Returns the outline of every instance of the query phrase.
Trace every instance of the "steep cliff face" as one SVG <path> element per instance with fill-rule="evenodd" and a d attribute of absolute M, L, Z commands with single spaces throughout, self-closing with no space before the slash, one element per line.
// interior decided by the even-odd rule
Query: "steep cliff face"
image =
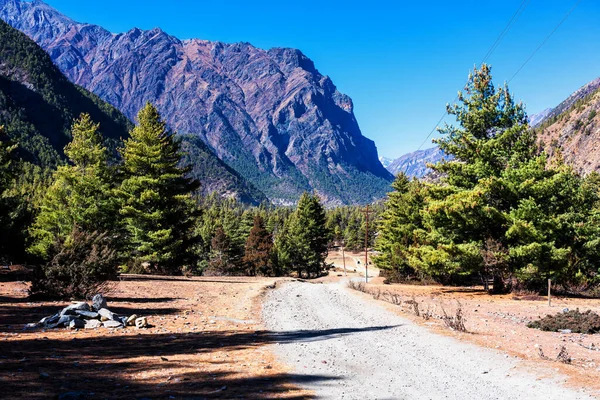
<path fill-rule="evenodd" d="M 0 18 L 29 35 L 48 52 L 55 63 L 69 79 L 93 92 L 132 118 L 147 100 L 155 103 L 171 127 L 180 133 L 197 135 L 221 158 L 254 184 L 276 203 L 291 203 L 305 190 L 315 190 L 329 203 L 353 203 L 370 201 L 383 196 L 388 189 L 392 176 L 379 162 L 374 143 L 362 135 L 353 113 L 353 104 L 349 97 L 339 92 L 329 78 L 320 74 L 310 59 L 296 49 L 278 48 L 263 50 L 246 43 L 229 44 L 194 39 L 182 41 L 158 29 L 146 31 L 134 29 L 122 34 L 113 34 L 98 26 L 77 23 L 40 1 L 0 0 Z"/>
<path fill-rule="evenodd" d="M 596 79 L 580 88 L 550 112 L 546 118 L 537 125 L 535 129 L 542 148 L 547 152 L 551 159 L 562 158 L 564 162 L 574 167 L 576 171 L 585 174 L 595 171 L 600 173 L 600 79 Z"/>

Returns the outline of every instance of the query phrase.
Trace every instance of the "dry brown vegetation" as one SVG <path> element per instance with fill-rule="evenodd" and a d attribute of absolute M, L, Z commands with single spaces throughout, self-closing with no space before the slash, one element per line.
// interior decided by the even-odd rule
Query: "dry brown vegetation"
<path fill-rule="evenodd" d="M 548 307 L 546 297 L 534 295 L 488 295 L 483 287 L 461 288 L 436 286 L 419 286 L 399 284 L 389 285 L 383 283 L 383 278 L 374 278 L 370 283 L 361 285 L 363 290 L 375 299 L 386 301 L 391 309 L 442 334 L 452 334 L 448 327 L 455 331 L 458 339 L 472 342 L 479 345 L 506 352 L 508 356 L 513 356 L 529 361 L 532 368 L 541 361 L 546 362 L 569 377 L 567 384 L 576 387 L 585 386 L 600 393 L 600 335 L 594 335 L 573 333 L 546 332 L 526 327 L 528 323 L 544 316 L 549 313 L 557 313 L 567 308 L 600 311 L 599 300 L 572 298 L 553 298 L 552 307 Z"/>
<path fill-rule="evenodd" d="M 272 334 L 264 330 L 260 322 L 260 300 L 266 286 L 273 286 L 275 279 L 257 278 L 167 278 L 146 276 L 129 278 L 115 283 L 108 299 L 110 308 L 117 313 L 146 315 L 153 327 L 143 330 L 132 328 L 112 330 L 105 329 L 72 331 L 66 329 L 25 331 L 23 325 L 55 312 L 64 306 L 65 302 L 31 302 L 26 298 L 28 286 L 25 282 L 0 282 L 0 374 L 3 394 L 16 399 L 50 398 L 70 392 L 81 392 L 85 397 L 126 399 L 147 397 L 154 398 L 184 397 L 203 398 L 279 398 L 292 399 L 309 398 L 310 394 L 297 388 L 292 382 L 296 378 L 277 362 L 267 346 L 273 339 Z M 285 338 L 277 337 L 277 341 L 294 340 L 294 332 L 288 332 Z M 317 376 L 302 379 L 326 379 Z"/>

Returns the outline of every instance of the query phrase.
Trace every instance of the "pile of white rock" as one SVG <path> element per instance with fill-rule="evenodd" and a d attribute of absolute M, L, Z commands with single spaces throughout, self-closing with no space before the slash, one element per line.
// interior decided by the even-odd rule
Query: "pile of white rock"
<path fill-rule="evenodd" d="M 100 327 L 111 328 L 120 328 L 128 326 L 134 326 L 140 329 L 148 327 L 148 323 L 146 317 L 139 317 L 135 314 L 128 316 L 120 316 L 110 311 L 107 307 L 106 299 L 101 294 L 97 294 L 92 299 L 91 305 L 86 302 L 76 302 L 64 308 L 58 313 L 54 315 L 42 318 L 39 322 L 27 324 L 25 328 L 39 328 L 52 329 L 62 327 L 67 327 L 73 329 L 95 329 Z"/>

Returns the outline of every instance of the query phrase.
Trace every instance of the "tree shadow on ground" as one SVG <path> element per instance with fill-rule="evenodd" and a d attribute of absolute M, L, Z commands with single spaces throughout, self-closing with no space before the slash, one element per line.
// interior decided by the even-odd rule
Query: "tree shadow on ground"
<path fill-rule="evenodd" d="M 197 398 L 238 398 L 255 399 L 273 397 L 293 399 L 306 397 L 289 392 L 291 383 L 333 384 L 342 378 L 323 375 L 313 375 L 269 373 L 269 365 L 260 366 L 266 370 L 257 373 L 242 366 L 232 359 L 212 360 L 224 365 L 218 373 L 208 373 L 202 365 L 192 362 L 192 355 L 217 351 L 228 353 L 232 351 L 242 349 L 256 350 L 257 361 L 261 355 L 259 347 L 271 343 L 285 343 L 303 341 L 326 340 L 340 336 L 394 328 L 394 325 L 376 327 L 294 331 L 282 332 L 260 331 L 209 331 L 173 334 L 158 334 L 129 330 L 113 331 L 110 335 L 99 337 L 72 337 L 67 339 L 25 338 L 0 342 L 0 374 L 3 378 L 3 393 L 10 393 L 12 398 L 46 398 L 68 392 L 83 392 L 81 398 L 104 398 Z M 183 368 L 186 372 L 174 374 L 163 382 L 158 382 L 151 377 L 174 368 Z"/>
<path fill-rule="evenodd" d="M 216 283 L 239 284 L 257 283 L 257 280 L 243 280 L 243 277 L 231 277 L 237 280 L 219 279 L 218 276 L 205 278 L 206 277 L 189 277 L 191 278 L 183 277 L 164 276 L 156 275 L 121 275 L 119 278 L 120 281 L 154 281 L 177 282 L 209 283 Z M 203 278 L 201 279 L 193 279 L 195 278 Z"/>
<path fill-rule="evenodd" d="M 176 297 L 152 297 L 148 298 L 136 297 L 118 297 L 110 296 L 106 298 L 110 308 L 111 302 L 121 302 L 140 303 L 144 304 L 145 303 L 161 303 L 177 301 L 183 299 Z"/>

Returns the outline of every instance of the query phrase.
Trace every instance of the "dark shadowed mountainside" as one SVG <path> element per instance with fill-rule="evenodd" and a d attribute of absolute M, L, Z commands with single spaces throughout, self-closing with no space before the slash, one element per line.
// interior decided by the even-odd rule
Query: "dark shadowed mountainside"
<path fill-rule="evenodd" d="M 83 113 L 89 113 L 94 121 L 100 122 L 100 129 L 109 148 L 115 150 L 121 137 L 127 137 L 131 124 L 126 117 L 116 109 L 89 92 L 69 82 L 53 63 L 47 53 L 25 35 L 0 20 L 0 124 L 4 125 L 8 135 L 19 143 L 19 152 L 21 157 L 43 167 L 52 167 L 61 162 L 64 147 L 70 140 L 70 128 L 73 120 Z"/>

